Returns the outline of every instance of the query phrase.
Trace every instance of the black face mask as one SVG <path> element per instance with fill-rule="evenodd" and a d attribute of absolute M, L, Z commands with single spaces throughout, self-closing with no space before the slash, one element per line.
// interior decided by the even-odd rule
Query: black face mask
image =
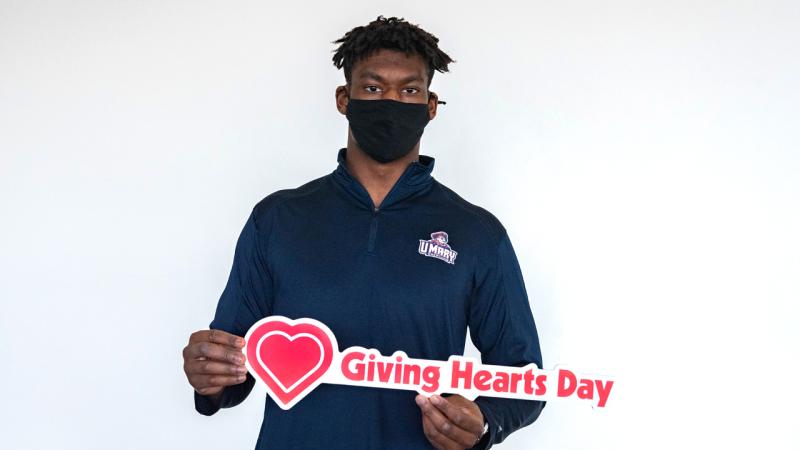
<path fill-rule="evenodd" d="M 352 133 L 360 148 L 372 158 L 380 163 L 387 163 L 398 159 L 408 154 L 420 139 L 429 120 L 428 103 L 409 103 L 387 99 L 367 100 L 350 98 L 347 107 L 346 116 L 349 122 Z"/>

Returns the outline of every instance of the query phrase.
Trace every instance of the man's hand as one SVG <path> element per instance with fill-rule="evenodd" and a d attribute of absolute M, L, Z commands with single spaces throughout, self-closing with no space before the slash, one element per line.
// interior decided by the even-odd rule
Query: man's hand
<path fill-rule="evenodd" d="M 199 394 L 213 396 L 219 395 L 226 386 L 239 384 L 245 381 L 246 377 L 245 357 L 241 350 L 245 343 L 244 338 L 219 330 L 198 330 L 191 335 L 187 346 L 183 349 L 184 369 L 189 382 Z"/>
<path fill-rule="evenodd" d="M 477 404 L 459 395 L 444 397 L 435 394 L 429 398 L 417 394 L 416 401 L 422 412 L 423 427 L 425 435 L 434 447 L 440 450 L 467 449 L 473 447 L 479 440 L 484 428 L 484 418 Z"/>

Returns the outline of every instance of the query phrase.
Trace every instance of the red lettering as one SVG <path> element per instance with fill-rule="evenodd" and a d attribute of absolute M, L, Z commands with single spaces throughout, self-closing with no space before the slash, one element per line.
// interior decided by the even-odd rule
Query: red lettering
<path fill-rule="evenodd" d="M 544 395 L 546 392 L 546 388 L 545 384 L 547 377 L 547 375 L 543 374 L 536 377 L 537 390 L 536 388 L 536 395 Z"/>
<path fill-rule="evenodd" d="M 396 366 L 392 363 L 386 362 L 382 362 L 378 361 L 376 365 L 377 365 L 378 378 L 380 382 L 388 383 L 391 377 L 392 370 Z"/>
<path fill-rule="evenodd" d="M 487 381 L 491 379 L 492 375 L 490 371 L 485 370 L 481 370 L 476 372 L 474 382 L 476 389 L 483 391 L 489 390 L 491 387 Z"/>
<path fill-rule="evenodd" d="M 348 379 L 354 381 L 364 381 L 364 368 L 363 364 L 356 364 L 354 369 L 350 370 L 351 362 L 356 359 L 363 360 L 365 356 L 365 354 L 361 352 L 352 352 L 347 354 L 342 358 L 341 368 L 343 375 Z"/>
<path fill-rule="evenodd" d="M 492 388 L 494 392 L 508 392 L 509 382 L 509 375 L 504 372 L 499 372 L 496 379 L 492 384 Z"/>
<path fill-rule="evenodd" d="M 522 374 L 516 373 L 512 373 L 511 376 L 510 388 L 510 392 L 514 393 L 518 392 L 518 385 L 519 383 L 522 379 Z"/>
<path fill-rule="evenodd" d="M 460 363 L 458 359 L 454 359 L 452 362 L 451 379 L 451 388 L 455 389 L 459 388 L 460 384 L 459 381 L 463 381 L 463 389 L 470 389 L 472 381 L 472 362 L 465 362 L 465 369 L 461 370 L 460 368 Z"/>
<path fill-rule="evenodd" d="M 575 375 L 570 371 L 562 368 L 559 372 L 558 384 L 557 397 L 566 397 L 570 395 L 575 391 L 577 384 L 577 379 Z"/>

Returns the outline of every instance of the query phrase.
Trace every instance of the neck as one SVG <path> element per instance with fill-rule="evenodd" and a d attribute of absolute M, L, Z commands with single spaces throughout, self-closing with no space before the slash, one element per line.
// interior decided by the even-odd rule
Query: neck
<path fill-rule="evenodd" d="M 399 159 L 385 164 L 374 160 L 363 151 L 351 137 L 348 141 L 346 163 L 347 170 L 358 180 L 367 191 L 376 207 L 380 207 L 383 200 L 404 172 L 408 165 L 419 159 L 419 141 L 407 155 Z"/>

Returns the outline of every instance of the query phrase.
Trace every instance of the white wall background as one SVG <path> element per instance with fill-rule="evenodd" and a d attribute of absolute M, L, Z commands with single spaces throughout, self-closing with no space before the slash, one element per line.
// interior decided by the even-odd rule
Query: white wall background
<path fill-rule="evenodd" d="M 797 448 L 800 441 L 796 425 L 800 282 L 799 194 L 800 8 L 794 1 L 682 1 L 370 2 L 0 1 L 0 362 L 0 447 L 7 449 L 252 449 L 261 423 L 264 391 L 255 390 L 243 405 L 208 418 L 195 413 L 180 354 L 190 332 L 208 325 L 229 272 L 236 238 L 253 204 L 274 190 L 296 186 L 334 170 L 337 149 L 345 145 L 347 120 L 334 109 L 334 89 L 344 78 L 332 65 L 333 40 L 380 15 L 405 17 L 439 37 L 441 47 L 456 60 L 448 74 L 435 74 L 433 88 L 445 102 L 423 136 L 422 153 L 437 157 L 434 177 L 503 220 L 517 251 L 539 328 L 546 369 L 561 362 L 618 379 L 605 412 L 574 401 L 552 401 L 535 424 L 512 435 L 500 449 Z"/>

